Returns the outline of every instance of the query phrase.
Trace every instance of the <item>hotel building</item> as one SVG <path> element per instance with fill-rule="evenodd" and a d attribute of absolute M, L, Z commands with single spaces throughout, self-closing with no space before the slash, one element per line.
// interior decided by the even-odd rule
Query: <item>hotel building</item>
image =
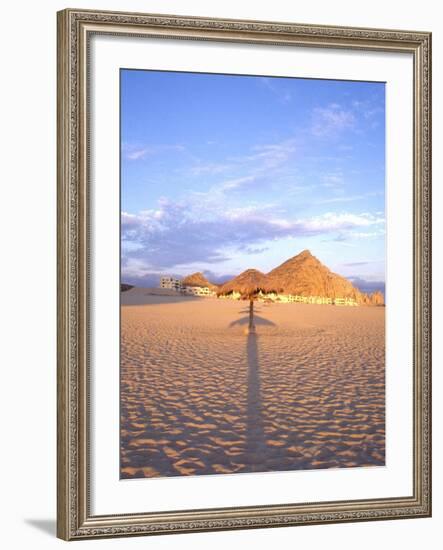
<path fill-rule="evenodd" d="M 174 290 L 178 292 L 182 291 L 182 283 L 180 279 L 177 279 L 172 277 L 164 276 L 166 277 L 161 277 L 160 283 L 160 287 L 166 289 Z"/>

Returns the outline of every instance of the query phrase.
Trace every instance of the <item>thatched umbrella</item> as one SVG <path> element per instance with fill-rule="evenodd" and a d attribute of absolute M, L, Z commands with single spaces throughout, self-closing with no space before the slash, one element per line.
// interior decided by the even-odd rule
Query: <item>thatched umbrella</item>
<path fill-rule="evenodd" d="M 266 275 L 259 271 L 254 269 L 248 269 L 230 281 L 221 286 L 217 292 L 217 296 L 224 295 L 228 295 L 234 292 L 240 292 L 242 300 L 249 300 L 249 332 L 255 332 L 254 317 L 254 302 L 257 298 L 260 292 L 268 293 L 269 292 L 276 292 L 275 285 L 270 283 Z"/>

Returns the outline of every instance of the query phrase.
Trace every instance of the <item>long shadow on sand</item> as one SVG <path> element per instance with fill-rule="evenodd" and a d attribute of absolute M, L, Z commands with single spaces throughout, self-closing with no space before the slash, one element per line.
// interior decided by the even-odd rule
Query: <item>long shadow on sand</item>
<path fill-rule="evenodd" d="M 256 332 L 249 332 L 247 336 L 247 346 L 248 380 L 247 378 L 248 390 L 247 396 L 246 441 L 244 462 L 249 466 L 247 471 L 262 471 L 263 467 L 262 463 L 266 444 L 264 428 L 263 411 L 261 392 L 260 373 L 260 365 L 258 349 L 258 343 L 259 337 Z M 255 325 L 275 326 L 275 323 L 259 316 L 255 315 L 254 320 Z M 238 320 L 230 323 L 229 327 L 240 325 L 245 325 L 249 323 L 249 316 L 245 316 Z"/>
<path fill-rule="evenodd" d="M 275 326 L 275 323 L 264 318 L 256 315 L 254 315 L 254 324 L 256 325 L 269 326 Z M 249 316 L 246 316 L 234 321 L 229 324 L 229 328 L 231 328 L 235 326 L 248 325 L 249 323 Z"/>
<path fill-rule="evenodd" d="M 245 459 L 245 463 L 250 465 L 250 471 L 256 471 L 260 470 L 260 461 L 263 457 L 263 452 L 265 445 L 265 441 L 264 424 L 262 410 L 262 403 L 260 387 L 260 370 L 258 352 L 258 337 L 256 333 L 249 333 L 247 337 L 248 382 L 247 407 L 246 438 Z"/>

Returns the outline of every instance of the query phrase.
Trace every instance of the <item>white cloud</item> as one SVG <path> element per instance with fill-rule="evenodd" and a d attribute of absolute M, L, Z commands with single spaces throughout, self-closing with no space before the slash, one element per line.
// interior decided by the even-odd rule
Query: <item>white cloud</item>
<path fill-rule="evenodd" d="M 384 109 L 380 104 L 379 100 L 369 99 L 363 101 L 357 100 L 352 101 L 352 105 L 356 111 L 357 111 L 367 120 L 368 120 L 383 114 L 384 113 Z"/>
<path fill-rule="evenodd" d="M 348 230 L 360 227 L 366 227 L 376 225 L 384 224 L 385 221 L 383 217 L 378 217 L 368 213 L 355 214 L 351 213 L 343 213 L 339 214 L 335 213 L 327 213 L 320 216 L 314 217 L 303 222 L 303 226 L 306 231 L 310 230 L 314 231 L 325 232 L 341 231 Z"/>
<path fill-rule="evenodd" d="M 271 143 L 252 146 L 246 154 L 227 158 L 219 162 L 205 162 L 199 159 L 186 171 L 187 175 L 200 178 L 207 176 L 219 176 L 224 178 L 212 185 L 207 192 L 192 192 L 193 195 L 198 196 L 201 201 L 206 200 L 210 202 L 214 200 L 219 200 L 221 194 L 241 189 L 245 186 L 254 183 L 270 182 L 275 174 L 293 157 L 297 150 L 296 140 L 292 138 L 275 143 Z"/>
<path fill-rule="evenodd" d="M 379 231 L 365 232 L 353 232 L 351 236 L 352 238 L 361 239 L 369 239 L 378 238 L 384 235 L 385 234 L 384 230 L 377 230 Z"/>
<path fill-rule="evenodd" d="M 332 172 L 334 173 L 323 174 L 322 179 L 323 183 L 322 186 L 325 187 L 334 188 L 341 187 L 344 183 L 344 177 L 342 172 Z"/>
<path fill-rule="evenodd" d="M 223 173 L 228 171 L 233 168 L 233 163 L 223 163 L 203 162 L 199 161 L 189 169 L 192 176 L 211 175 L 215 175 Z"/>
<path fill-rule="evenodd" d="M 256 172 L 277 168 L 287 162 L 297 149 L 295 139 L 291 138 L 277 143 L 257 145 L 251 148 L 251 153 L 246 155 L 232 158 L 230 160 L 234 161 L 240 166 L 244 165 L 253 166 Z"/>
<path fill-rule="evenodd" d="M 316 204 L 325 204 L 334 203 L 347 202 L 351 202 L 368 199 L 368 198 L 377 196 L 381 196 L 385 193 L 381 192 L 371 192 L 363 194 L 357 195 L 346 195 L 319 200 Z"/>
<path fill-rule="evenodd" d="M 141 149 L 136 149 L 125 153 L 125 158 L 129 160 L 136 160 L 141 159 L 148 155 L 151 149 L 147 148 L 143 148 Z"/>
<path fill-rule="evenodd" d="M 256 151 L 251 157 L 252 162 L 262 161 L 266 169 L 279 166 L 285 163 L 297 150 L 294 139 L 290 139 L 280 143 L 263 145 L 254 147 L 253 150 Z"/>
<path fill-rule="evenodd" d="M 337 104 L 333 103 L 328 105 L 327 107 L 318 107 L 313 109 L 312 118 L 311 132 L 314 136 L 319 137 L 329 136 L 350 128 L 354 127 L 356 120 L 352 111 L 343 109 Z"/>
<path fill-rule="evenodd" d="M 279 102 L 285 104 L 289 103 L 292 99 L 292 95 L 290 91 L 283 87 L 280 79 L 277 79 L 269 77 L 263 77 L 258 79 L 257 81 L 267 88 L 277 98 Z M 276 81 L 280 80 L 280 82 Z"/>
<path fill-rule="evenodd" d="M 276 214 L 273 205 L 260 206 L 230 207 L 218 208 L 207 203 L 202 204 L 192 201 L 179 203 L 164 199 L 155 208 L 142 212 L 137 215 L 122 214 L 122 237 L 124 241 L 134 243 L 133 247 L 124 247 L 123 254 L 128 258 L 149 259 L 152 270 L 170 269 L 196 262 L 208 264 L 227 261 L 226 250 L 243 250 L 247 247 L 252 248 L 262 247 L 266 242 L 292 237 L 308 237 L 320 235 L 328 235 L 332 238 L 339 236 L 343 240 L 350 238 L 363 238 L 377 232 L 383 227 L 385 218 L 368 213 L 328 213 L 307 218 L 290 218 Z"/>
<path fill-rule="evenodd" d="M 218 186 L 218 190 L 223 191 L 227 191 L 241 188 L 242 187 L 255 181 L 257 176 L 251 175 L 227 180 L 222 183 Z"/>
<path fill-rule="evenodd" d="M 132 144 L 122 144 L 122 152 L 123 156 L 126 160 L 135 161 L 143 159 L 149 156 L 155 155 L 161 153 L 165 151 L 175 151 L 180 152 L 185 150 L 184 146 L 179 144 L 173 145 L 163 145 L 141 146 L 136 145 Z"/>

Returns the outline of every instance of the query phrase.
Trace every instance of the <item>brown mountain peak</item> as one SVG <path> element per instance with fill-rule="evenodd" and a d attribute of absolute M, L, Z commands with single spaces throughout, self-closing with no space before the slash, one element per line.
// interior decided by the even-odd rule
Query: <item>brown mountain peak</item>
<path fill-rule="evenodd" d="M 348 279 L 333 272 L 309 251 L 306 249 L 281 264 L 266 274 L 256 269 L 247 269 L 237 276 L 220 287 L 217 293 L 224 294 L 235 291 L 246 294 L 260 290 L 264 292 L 273 292 L 304 296 L 317 296 L 331 298 L 348 298 L 354 300 L 358 303 L 370 305 L 383 305 L 384 299 L 382 293 L 374 293 L 370 296 L 363 293 L 351 283 Z"/>
<path fill-rule="evenodd" d="M 282 288 L 284 293 L 305 296 L 321 296 L 333 298 L 351 298 L 359 301 L 361 294 L 348 280 L 343 277 L 332 272 L 308 250 L 303 250 L 302 252 L 286 261 L 268 273 L 268 279 L 275 287 Z"/>
<path fill-rule="evenodd" d="M 259 270 L 253 268 L 249 268 L 244 271 L 239 275 L 236 277 L 249 276 L 257 275 L 261 276 L 265 276 L 265 274 Z"/>
<path fill-rule="evenodd" d="M 304 250 L 294 257 L 295 258 L 302 258 L 313 257 L 312 253 L 307 249 Z"/>
<path fill-rule="evenodd" d="M 202 272 L 196 272 L 187 276 L 187 277 L 192 278 L 198 278 L 207 280 L 206 279 Z"/>
<path fill-rule="evenodd" d="M 318 260 L 318 258 L 311 253 L 310 250 L 306 249 L 301 252 L 295 256 L 289 259 L 288 262 L 292 262 L 291 261 L 299 263 L 309 261 L 307 262 L 311 262 L 311 261 L 320 265 L 324 265 Z"/>
<path fill-rule="evenodd" d="M 185 286 L 196 286 L 212 288 L 216 286 L 214 285 L 208 281 L 206 277 L 200 272 L 197 272 L 187 276 L 183 279 L 182 284 Z"/>
<path fill-rule="evenodd" d="M 290 258 L 272 270 L 268 274 L 269 276 L 277 273 L 289 271 L 299 270 L 302 266 L 306 264 L 310 264 L 323 267 L 324 269 L 328 269 L 314 256 L 309 250 L 303 250 L 302 252 Z"/>

